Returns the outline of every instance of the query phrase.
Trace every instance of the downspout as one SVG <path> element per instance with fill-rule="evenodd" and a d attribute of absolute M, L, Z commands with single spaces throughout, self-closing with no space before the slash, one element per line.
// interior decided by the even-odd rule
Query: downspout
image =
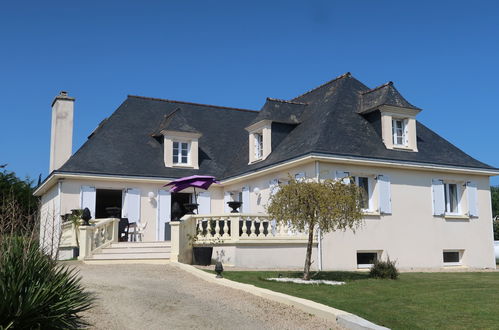
<path fill-rule="evenodd" d="M 318 240 L 318 246 L 317 250 L 318 258 L 318 267 L 319 271 L 322 271 L 323 267 L 322 262 L 322 238 L 321 231 L 320 227 L 317 229 L 318 233 L 317 232 Z M 320 170 L 319 161 L 315 161 L 315 176 L 316 182 L 319 182 L 319 178 Z"/>

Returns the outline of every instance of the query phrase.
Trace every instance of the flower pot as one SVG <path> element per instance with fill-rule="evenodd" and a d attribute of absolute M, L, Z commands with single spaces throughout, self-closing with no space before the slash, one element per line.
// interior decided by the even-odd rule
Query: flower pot
<path fill-rule="evenodd" d="M 242 204 L 242 202 L 236 201 L 230 201 L 226 203 L 228 204 L 228 206 L 232 209 L 231 213 L 239 213 L 238 208 L 240 208 Z"/>
<path fill-rule="evenodd" d="M 184 208 L 185 208 L 187 212 L 186 214 L 194 214 L 194 210 L 196 210 L 197 209 L 199 204 L 193 203 L 186 203 L 188 204 L 184 204 Z"/>
<path fill-rule="evenodd" d="M 197 265 L 201 265 L 206 266 L 211 264 L 212 255 L 213 249 L 213 247 L 193 247 L 194 264 Z"/>

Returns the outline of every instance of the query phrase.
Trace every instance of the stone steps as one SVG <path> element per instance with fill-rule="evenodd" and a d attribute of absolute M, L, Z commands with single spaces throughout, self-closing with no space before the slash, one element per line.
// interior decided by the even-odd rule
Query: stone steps
<path fill-rule="evenodd" d="M 95 253 L 90 257 L 85 259 L 85 262 L 92 263 L 99 262 L 97 263 L 139 262 L 150 263 L 167 262 L 170 260 L 171 250 L 171 243 L 168 241 L 164 242 L 124 242 L 112 243 L 110 246 L 106 247 Z"/>

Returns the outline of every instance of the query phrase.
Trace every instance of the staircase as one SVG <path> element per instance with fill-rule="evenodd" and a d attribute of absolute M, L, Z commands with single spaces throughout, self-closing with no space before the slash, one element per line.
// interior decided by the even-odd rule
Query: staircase
<path fill-rule="evenodd" d="M 123 242 L 111 243 L 111 245 L 100 250 L 84 260 L 85 263 L 99 263 L 103 264 L 110 263 L 166 263 L 170 261 L 171 247 L 171 241 L 159 241 L 157 242 Z"/>

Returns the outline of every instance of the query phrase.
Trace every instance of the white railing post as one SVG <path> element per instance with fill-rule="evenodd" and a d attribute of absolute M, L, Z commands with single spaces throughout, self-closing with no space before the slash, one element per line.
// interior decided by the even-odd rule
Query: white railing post
<path fill-rule="evenodd" d="M 80 246 L 78 259 L 81 260 L 85 259 L 86 257 L 90 255 L 91 248 L 92 242 L 92 234 L 93 236 L 92 228 L 89 226 L 80 226 L 79 229 Z"/>
<path fill-rule="evenodd" d="M 233 242 L 237 242 L 239 239 L 239 226 L 241 217 L 239 216 L 230 216 L 230 217 L 226 219 L 230 220 L 230 240 Z"/>

